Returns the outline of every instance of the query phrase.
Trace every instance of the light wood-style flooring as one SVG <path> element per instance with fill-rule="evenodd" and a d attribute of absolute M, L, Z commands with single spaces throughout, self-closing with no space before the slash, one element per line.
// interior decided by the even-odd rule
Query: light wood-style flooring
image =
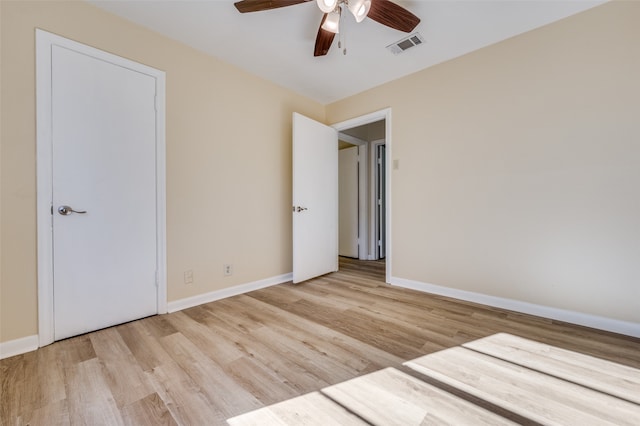
<path fill-rule="evenodd" d="M 440 350 L 457 346 L 497 333 L 503 332 L 640 369 L 640 340 L 628 337 L 390 286 L 384 284 L 384 263 L 341 259 L 341 271 L 299 285 L 285 284 L 214 302 L 171 314 L 152 317 L 58 342 L 33 352 L 0 361 L 0 425 L 44 424 L 133 425 L 222 425 L 229 418 L 375 372 L 386 375 L 388 366 L 407 374 L 417 374 L 402 363 Z M 495 407 L 484 407 L 517 422 L 528 423 L 517 413 L 510 413 Z M 460 394 L 440 383 L 439 388 Z M 474 395 L 461 395 L 472 400 Z"/>

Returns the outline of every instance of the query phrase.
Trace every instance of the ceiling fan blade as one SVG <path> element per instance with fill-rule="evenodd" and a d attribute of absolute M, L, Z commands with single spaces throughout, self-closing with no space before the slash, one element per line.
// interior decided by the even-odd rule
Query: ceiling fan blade
<path fill-rule="evenodd" d="M 411 32 L 420 23 L 420 19 L 408 10 L 388 0 L 371 0 L 371 5 L 367 17 L 389 27 L 405 32 Z"/>
<path fill-rule="evenodd" d="M 254 12 L 267 10 L 294 5 L 307 2 L 312 0 L 242 0 L 234 3 L 234 5 L 240 13 Z"/>
<path fill-rule="evenodd" d="M 314 56 L 323 56 L 327 54 L 331 46 L 335 36 L 335 33 L 328 31 L 324 30 L 322 27 L 328 15 L 329 14 L 325 13 L 320 24 L 316 39 L 314 52 Z"/>

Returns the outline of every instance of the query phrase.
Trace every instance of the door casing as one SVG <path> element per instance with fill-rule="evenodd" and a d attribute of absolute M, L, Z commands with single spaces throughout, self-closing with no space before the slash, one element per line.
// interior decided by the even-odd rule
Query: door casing
<path fill-rule="evenodd" d="M 156 214 L 157 224 L 156 228 L 157 246 L 156 252 L 157 262 L 157 299 L 158 313 L 167 313 L 166 242 L 166 160 L 165 137 L 165 73 L 161 71 L 74 41 L 41 30 L 36 28 L 36 91 L 37 139 L 36 143 L 37 159 L 37 230 L 38 278 L 38 329 L 39 347 L 54 342 L 54 303 L 52 209 L 52 176 L 51 89 L 51 46 L 56 45 L 152 76 L 156 81 Z"/>
<path fill-rule="evenodd" d="M 371 255 L 372 260 L 377 260 L 386 257 L 386 244 L 384 232 L 380 230 L 386 228 L 386 215 L 382 216 L 384 214 L 378 203 L 379 195 L 386 209 L 386 201 L 387 195 L 380 184 L 380 179 L 384 182 L 387 176 L 386 163 L 386 148 L 385 139 L 370 142 L 372 151 L 371 162 L 371 175 L 372 179 L 370 191 L 371 191 L 371 209 L 372 213 L 371 228 Z M 385 152 L 385 163 L 379 166 L 378 162 L 381 146 Z"/>

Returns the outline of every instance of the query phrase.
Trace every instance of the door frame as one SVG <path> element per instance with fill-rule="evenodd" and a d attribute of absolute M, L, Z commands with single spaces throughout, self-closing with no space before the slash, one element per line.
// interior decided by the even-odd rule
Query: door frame
<path fill-rule="evenodd" d="M 392 112 L 391 108 L 387 108 L 373 112 L 331 125 L 339 132 L 352 128 L 372 123 L 381 120 L 385 120 L 385 142 L 386 148 L 385 171 L 386 175 L 385 188 L 387 202 L 385 207 L 386 221 L 386 230 L 385 234 L 386 238 L 385 257 L 386 275 L 385 279 L 386 283 L 390 283 L 392 274 L 392 219 L 391 186 L 392 138 Z"/>
<path fill-rule="evenodd" d="M 55 45 L 97 58 L 153 77 L 156 81 L 156 257 L 157 313 L 167 313 L 166 236 L 166 165 L 165 120 L 165 76 L 164 72 L 36 28 L 36 131 L 37 207 L 37 256 L 38 286 L 38 338 L 40 347 L 50 344 L 54 341 L 54 304 L 52 204 L 53 192 L 52 148 L 51 119 L 52 113 L 51 82 L 52 46 Z"/>
<path fill-rule="evenodd" d="M 372 213 L 372 218 L 370 226 L 371 244 L 370 248 L 371 256 L 370 260 L 380 260 L 379 251 L 378 238 L 380 225 L 379 208 L 378 210 L 377 197 L 378 182 L 379 174 L 377 165 L 378 153 L 378 148 L 381 146 L 385 146 L 385 180 L 387 176 L 386 161 L 386 144 L 384 139 L 378 139 L 370 142 L 371 149 L 372 153 L 370 161 L 371 173 L 370 197 L 371 201 L 369 208 Z M 387 201 L 386 187 L 385 190 L 385 209 L 386 207 Z M 385 259 L 386 257 L 386 239 L 385 241 Z M 387 224 L 385 222 L 385 230 Z"/>

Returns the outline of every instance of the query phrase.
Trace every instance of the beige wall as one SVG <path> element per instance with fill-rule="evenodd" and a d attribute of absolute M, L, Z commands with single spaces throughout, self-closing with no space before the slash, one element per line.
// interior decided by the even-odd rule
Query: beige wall
<path fill-rule="evenodd" d="M 1 203 L 1 221 L 0 342 L 37 334 L 35 103 L 34 31 L 37 27 L 165 71 L 167 94 L 167 201 L 168 291 L 170 301 L 291 272 L 291 149 L 291 115 L 294 110 L 324 122 L 324 107 L 199 52 L 81 2 L 1 1 L 1 126 Z M 189 286 L 182 284 L 185 269 L 193 269 L 195 282 Z M 234 276 L 223 278 L 223 263 L 233 263 Z"/>
<path fill-rule="evenodd" d="M 638 323 L 640 319 L 640 52 L 640 2 L 613 2 L 327 106 L 327 122 L 337 122 L 386 107 L 392 107 L 393 158 L 399 160 L 399 170 L 392 171 L 393 276 L 401 278 Z"/>

